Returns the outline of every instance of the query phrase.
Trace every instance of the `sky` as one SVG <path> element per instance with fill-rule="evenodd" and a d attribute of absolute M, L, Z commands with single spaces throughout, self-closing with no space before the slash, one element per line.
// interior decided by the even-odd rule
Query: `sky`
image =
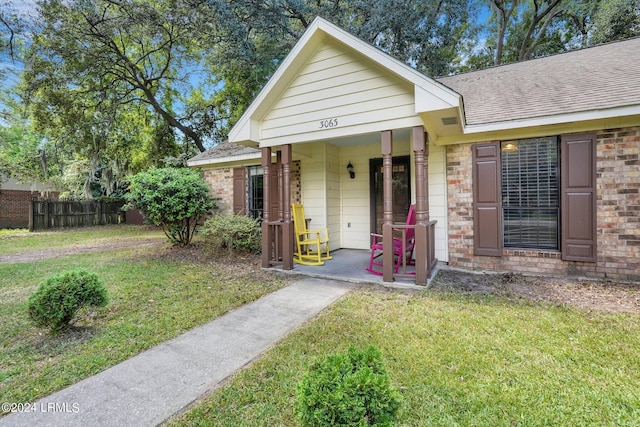
<path fill-rule="evenodd" d="M 14 9 L 15 9 L 20 13 L 27 13 L 34 9 L 36 3 L 32 0 L 15 0 L 11 2 L 13 5 Z"/>

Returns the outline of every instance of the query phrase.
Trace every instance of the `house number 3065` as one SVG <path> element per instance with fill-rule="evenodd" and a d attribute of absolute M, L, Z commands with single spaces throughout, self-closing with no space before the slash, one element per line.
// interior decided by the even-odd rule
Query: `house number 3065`
<path fill-rule="evenodd" d="M 320 121 L 320 129 L 332 128 L 337 126 L 338 124 L 338 122 L 337 118 L 330 118 L 332 119 L 328 119 Z"/>

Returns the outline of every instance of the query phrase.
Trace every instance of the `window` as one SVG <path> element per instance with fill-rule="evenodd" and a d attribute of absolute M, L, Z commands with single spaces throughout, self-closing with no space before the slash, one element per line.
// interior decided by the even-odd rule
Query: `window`
<path fill-rule="evenodd" d="M 248 188 L 248 212 L 251 217 L 255 219 L 258 218 L 262 218 L 263 214 L 263 170 L 261 166 L 253 166 L 248 168 L 249 183 Z"/>
<path fill-rule="evenodd" d="M 559 208 L 560 204 L 559 189 L 559 157 L 557 137 L 547 137 L 501 142 L 501 180 L 504 247 L 551 249 L 559 249 Z"/>
<path fill-rule="evenodd" d="M 597 135 L 592 132 L 563 135 L 559 137 L 546 137 L 514 141 L 480 143 L 472 146 L 473 212 L 474 255 L 503 257 L 503 247 L 520 247 L 538 249 L 560 249 L 562 259 L 566 261 L 597 262 Z"/>

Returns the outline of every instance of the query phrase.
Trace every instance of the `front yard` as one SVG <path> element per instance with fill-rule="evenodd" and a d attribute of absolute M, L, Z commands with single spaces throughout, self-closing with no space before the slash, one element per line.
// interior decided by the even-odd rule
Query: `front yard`
<path fill-rule="evenodd" d="M 165 341 L 285 285 L 287 280 L 262 272 L 253 260 L 238 259 L 223 263 L 215 261 L 203 251 L 172 249 L 161 231 L 143 227 L 121 226 L 46 233 L 6 233 L 0 237 L 0 257 L 12 255 L 11 262 L 0 262 L 0 322 L 3 331 L 0 337 L 0 402 L 30 402 L 121 362 L 147 348 Z M 53 274 L 72 268 L 83 268 L 96 273 L 104 282 L 109 294 L 110 302 L 105 308 L 82 312 L 79 320 L 72 329 L 58 336 L 52 336 L 45 330 L 34 327 L 26 314 L 26 299 L 43 279 Z"/>
<path fill-rule="evenodd" d="M 480 276 L 457 272 L 442 272 L 431 289 L 420 291 L 400 291 L 367 285 L 358 288 L 264 354 L 262 358 L 234 375 L 223 387 L 204 397 L 186 412 L 169 421 L 169 425 L 295 426 L 293 407 L 297 383 L 313 360 L 354 345 L 361 347 L 375 344 L 385 356 L 392 381 L 402 391 L 401 425 L 515 426 L 638 425 L 640 410 L 640 286 L 567 280 L 562 283 L 513 275 Z M 173 250 L 159 231 L 138 227 L 106 227 L 88 230 L 0 236 L 0 257 L 14 257 L 0 262 L 0 321 L 3 331 L 0 341 L 0 398 L 4 403 L 33 401 L 113 365 L 137 353 L 281 287 L 290 280 L 260 269 L 257 257 L 216 259 L 199 247 Z M 104 281 L 112 301 L 105 308 L 84 312 L 72 330 L 55 337 L 33 326 L 26 315 L 26 298 L 46 276 L 79 266 L 98 274 Z"/>
<path fill-rule="evenodd" d="M 432 288 L 422 292 L 401 292 L 365 286 L 350 294 L 268 352 L 263 358 L 239 373 L 226 385 L 205 398 L 184 414 L 171 420 L 170 425 L 295 426 L 293 407 L 297 383 L 313 360 L 347 348 L 351 343 L 361 347 L 376 345 L 384 355 L 392 380 L 404 397 L 400 418 L 402 426 L 637 426 L 640 420 L 640 289 L 638 285 L 608 284 L 570 280 L 555 281 L 507 275 L 481 276 L 456 272 L 443 272 Z M 541 288 L 539 294 L 530 294 L 537 287 Z"/>

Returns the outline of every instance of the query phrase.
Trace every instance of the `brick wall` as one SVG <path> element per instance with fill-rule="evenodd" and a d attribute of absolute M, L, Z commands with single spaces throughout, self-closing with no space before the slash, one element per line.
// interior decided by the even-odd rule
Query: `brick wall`
<path fill-rule="evenodd" d="M 597 201 L 598 205 L 597 228 L 597 263 L 562 261 L 560 252 L 545 250 L 526 250 L 504 249 L 502 257 L 473 256 L 472 164 L 471 144 L 447 146 L 447 168 L 449 239 L 449 265 L 462 267 L 521 272 L 566 275 L 579 275 L 617 279 L 640 280 L 640 127 L 629 128 L 604 130 L 597 133 Z"/>
<path fill-rule="evenodd" d="M 233 168 L 229 167 L 224 168 L 210 169 L 204 171 L 204 177 L 205 181 L 210 188 L 210 191 L 213 198 L 217 199 L 217 213 L 226 214 L 233 214 Z"/>
<path fill-rule="evenodd" d="M 40 198 L 40 192 L 36 191 L 12 190 L 0 189 L 0 228 L 27 228 L 29 225 L 29 218 L 30 200 Z M 53 199 L 57 199 L 57 193 L 49 193 L 49 197 Z"/>
<path fill-rule="evenodd" d="M 205 181 L 211 190 L 212 197 L 218 200 L 218 208 L 216 212 L 227 215 L 233 212 L 233 167 L 227 167 L 225 168 L 209 169 L 204 171 L 204 175 Z M 291 191 L 291 196 L 292 202 L 299 203 L 301 199 L 300 162 L 295 160 L 291 165 L 290 173 Z M 246 188 L 244 193 L 248 196 L 248 188 Z"/>

